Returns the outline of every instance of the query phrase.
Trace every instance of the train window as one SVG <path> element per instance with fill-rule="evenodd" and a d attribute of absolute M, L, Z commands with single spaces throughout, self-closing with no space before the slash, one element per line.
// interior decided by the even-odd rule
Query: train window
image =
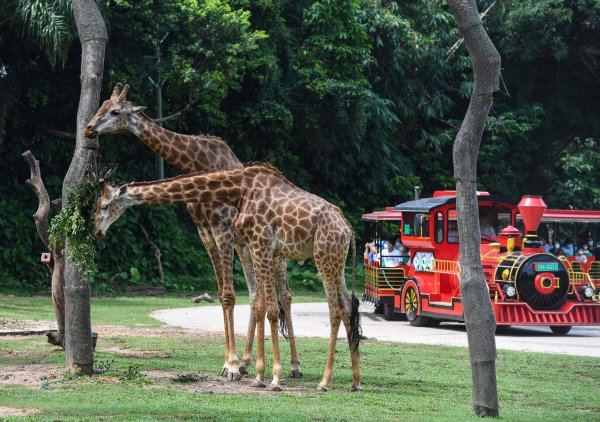
<path fill-rule="evenodd" d="M 511 215 L 510 211 L 506 210 L 500 210 L 497 215 L 496 232 L 496 233 L 500 233 L 504 228 L 508 227 L 511 223 Z"/>
<path fill-rule="evenodd" d="M 429 237 L 429 216 L 430 215 L 426 214 L 417 213 L 415 216 L 415 223 L 416 233 L 421 237 Z"/>
<path fill-rule="evenodd" d="M 442 243 L 444 239 L 444 218 L 442 213 L 438 211 L 435 215 L 434 226 L 435 238 L 435 242 L 438 243 Z"/>
<path fill-rule="evenodd" d="M 447 235 L 448 243 L 459 243 L 458 225 L 457 220 L 457 214 L 455 208 L 448 211 L 447 231 Z"/>
<path fill-rule="evenodd" d="M 429 237 L 429 214 L 425 213 L 406 213 L 403 217 L 404 222 L 403 227 L 403 235 L 423 237 Z"/>

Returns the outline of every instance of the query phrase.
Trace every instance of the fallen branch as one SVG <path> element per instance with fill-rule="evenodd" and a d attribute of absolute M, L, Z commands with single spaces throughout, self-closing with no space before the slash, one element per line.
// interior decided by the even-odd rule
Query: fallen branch
<path fill-rule="evenodd" d="M 200 301 L 204 300 L 208 302 L 214 302 L 214 300 L 209 294 L 205 292 L 204 294 L 194 297 L 191 300 L 192 302 L 197 303 L 202 302 Z"/>

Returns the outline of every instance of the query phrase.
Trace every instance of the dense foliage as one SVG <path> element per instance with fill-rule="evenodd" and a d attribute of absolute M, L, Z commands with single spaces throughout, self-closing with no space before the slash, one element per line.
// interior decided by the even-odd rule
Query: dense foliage
<path fill-rule="evenodd" d="M 361 235 L 360 213 L 409 199 L 414 185 L 424 185 L 424 194 L 453 187 L 451 145 L 467 106 L 472 87 L 470 63 L 464 45 L 451 55 L 446 53 L 460 36 L 444 0 L 417 2 L 373 0 L 168 0 L 101 0 L 101 7 L 109 29 L 103 96 L 107 97 L 117 80 L 131 84 L 130 98 L 153 114 L 156 97 L 151 79 L 164 78 L 165 116 L 189 106 L 180 118 L 164 123 L 169 129 L 184 133 L 210 133 L 225 138 L 243 161 L 265 160 L 279 167 L 293 182 L 340 205 Z M 479 160 L 479 189 L 513 197 L 526 193 L 543 195 L 550 207 L 598 208 L 600 143 L 597 99 L 600 95 L 600 66 L 597 42 L 600 34 L 600 7 L 595 0 L 503 0 L 492 9 L 485 23 L 503 59 L 502 85 L 487 123 Z M 80 47 L 75 38 L 68 0 L 11 0 L 0 6 L 0 184 L 0 288 L 40 289 L 48 285 L 48 275 L 36 261 L 42 249 L 30 217 L 37 205 L 35 196 L 23 185 L 28 171 L 19 154 L 30 148 L 41 162 L 43 176 L 52 197 L 57 197 L 73 150 L 73 140 L 57 137 L 53 131 L 73 132 L 78 99 Z M 163 253 L 165 284 L 173 288 L 201 289 L 213 286 L 213 272 L 188 216 L 182 208 L 160 207 L 128 210 L 99 246 L 97 283 L 111 289 L 126 283 L 157 278 L 153 252 L 139 225 L 143 226 Z M 102 165 L 120 163 L 119 177 L 124 181 L 155 179 L 155 156 L 131 134 L 101 137 Z M 304 269 L 293 266 L 291 280 L 312 282 Z M 492 0 L 480 0 L 482 11 Z M 238 264 L 236 282 L 243 283 Z M 177 174 L 175 169 L 167 168 L 167 175 Z"/>
<path fill-rule="evenodd" d="M 100 190 L 98 184 L 88 180 L 84 180 L 73 187 L 66 206 L 61 209 L 60 213 L 53 218 L 50 223 L 49 243 L 51 247 L 59 247 L 74 264 L 85 272 L 86 277 L 92 277 L 96 270 L 95 256 L 96 252 L 93 236 L 93 224 L 97 201 L 100 195 Z"/>

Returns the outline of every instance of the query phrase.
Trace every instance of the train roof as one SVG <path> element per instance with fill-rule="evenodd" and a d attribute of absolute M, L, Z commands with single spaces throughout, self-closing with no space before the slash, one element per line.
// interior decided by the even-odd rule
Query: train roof
<path fill-rule="evenodd" d="M 398 211 L 394 211 L 390 209 L 383 211 L 377 211 L 361 215 L 363 220 L 370 220 L 377 221 L 386 220 L 399 221 L 402 217 L 402 213 Z"/>
<path fill-rule="evenodd" d="M 577 222 L 580 223 L 600 223 L 600 211 L 584 210 L 570 210 L 548 209 L 544 213 L 541 222 L 548 223 L 552 222 L 573 223 Z"/>
<path fill-rule="evenodd" d="M 396 205 L 393 209 L 394 211 L 415 212 L 428 212 L 433 209 L 442 206 L 456 203 L 456 196 L 436 196 L 438 197 L 426 198 L 406 202 Z M 510 199 L 501 196 L 479 195 L 477 198 L 479 202 L 490 202 L 514 205 L 516 205 L 516 202 Z"/>

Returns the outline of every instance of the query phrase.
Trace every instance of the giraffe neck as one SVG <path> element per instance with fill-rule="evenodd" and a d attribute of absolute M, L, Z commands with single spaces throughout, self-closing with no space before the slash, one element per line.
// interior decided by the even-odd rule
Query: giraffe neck
<path fill-rule="evenodd" d="M 132 205 L 141 204 L 171 204 L 197 202 L 207 203 L 217 201 L 235 206 L 239 204 L 243 191 L 242 186 L 245 182 L 242 168 L 224 172 L 218 172 L 188 175 L 162 181 L 134 183 L 128 185 L 125 201 Z"/>
<path fill-rule="evenodd" d="M 218 170 L 239 167 L 241 166 L 241 162 L 222 139 L 217 137 L 184 135 L 164 129 L 141 112 L 131 115 L 127 129 L 135 135 L 146 145 L 167 162 L 184 171 L 190 172 Z"/>

